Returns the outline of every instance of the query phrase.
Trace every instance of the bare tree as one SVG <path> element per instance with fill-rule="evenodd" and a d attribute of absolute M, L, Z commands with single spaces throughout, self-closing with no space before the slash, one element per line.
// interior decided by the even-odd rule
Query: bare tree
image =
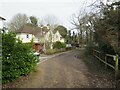
<path fill-rule="evenodd" d="M 49 41 L 48 41 L 51 49 L 53 49 L 53 31 L 58 25 L 58 19 L 53 15 L 47 15 L 46 17 L 45 15 L 44 21 L 45 25 L 46 23 L 49 29 L 49 34 L 50 32 L 49 37 Z"/>
<path fill-rule="evenodd" d="M 104 4 L 101 0 L 94 0 L 96 1 L 92 0 L 91 3 L 93 4 L 87 5 L 87 2 L 85 1 L 82 6 L 79 12 L 80 13 L 73 14 L 71 18 L 71 22 L 70 20 L 71 24 L 75 27 L 76 30 L 77 28 L 78 32 L 79 38 L 78 36 L 79 40 L 80 43 L 82 47 L 84 43 L 84 38 L 86 38 L 86 41 L 87 43 L 93 41 L 93 34 L 94 28 L 93 30 L 94 25 L 93 27 L 93 22 L 95 22 L 96 14 L 99 14 L 96 16 L 100 16 L 99 13 L 100 15 L 100 11 Z M 98 7 L 99 5 L 99 9 L 93 8 L 96 7 Z M 99 4 L 100 2 L 100 6 Z M 95 6 L 93 7 L 91 6 Z M 89 11 L 88 9 L 89 7 Z"/>
<path fill-rule="evenodd" d="M 9 28 L 11 31 L 15 31 L 20 29 L 22 26 L 28 22 L 28 18 L 25 14 L 21 14 L 19 13 L 15 15 L 12 19 L 9 24 Z"/>
<path fill-rule="evenodd" d="M 58 24 L 58 20 L 57 17 L 56 17 L 53 15 L 46 15 L 44 18 L 44 22 L 45 24 L 54 25 Z"/>
<path fill-rule="evenodd" d="M 73 14 L 71 18 L 71 24 L 74 25 L 75 29 L 79 30 L 78 31 L 79 37 L 78 36 L 79 40 L 79 44 L 82 46 L 83 46 L 83 42 L 84 28 L 84 19 L 86 19 L 82 17 L 85 16 L 81 13 L 83 12 L 79 12 L 79 14 Z"/>

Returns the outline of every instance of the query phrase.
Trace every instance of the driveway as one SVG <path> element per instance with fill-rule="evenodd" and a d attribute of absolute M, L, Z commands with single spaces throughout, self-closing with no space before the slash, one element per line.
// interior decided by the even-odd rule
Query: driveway
<path fill-rule="evenodd" d="M 80 59 L 76 58 L 76 55 L 81 51 L 77 50 L 70 50 L 72 51 L 65 52 L 61 54 L 57 54 L 52 56 L 44 57 L 47 60 L 43 59 L 43 62 L 38 64 L 37 71 L 32 73 L 31 74 L 27 76 L 27 80 L 26 78 L 20 81 L 18 81 L 18 84 L 11 84 L 11 86 L 19 88 L 94 88 L 99 87 L 104 88 L 112 86 L 111 84 L 107 83 L 107 79 L 105 80 L 101 83 L 101 81 L 103 78 L 99 76 L 97 77 L 89 71 L 89 69 L 85 64 L 82 59 Z"/>

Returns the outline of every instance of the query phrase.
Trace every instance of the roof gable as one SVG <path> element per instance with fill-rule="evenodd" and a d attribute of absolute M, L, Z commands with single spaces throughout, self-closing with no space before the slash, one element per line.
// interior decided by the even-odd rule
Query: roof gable
<path fill-rule="evenodd" d="M 6 19 L 0 16 L 0 19 L 5 20 L 6 20 Z"/>

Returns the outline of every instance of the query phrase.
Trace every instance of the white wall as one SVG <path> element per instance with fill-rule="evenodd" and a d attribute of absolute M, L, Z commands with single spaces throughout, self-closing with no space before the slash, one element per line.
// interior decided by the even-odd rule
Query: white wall
<path fill-rule="evenodd" d="M 0 29 L 4 28 L 3 27 L 3 21 L 4 20 L 0 19 Z"/>
<path fill-rule="evenodd" d="M 58 31 L 57 31 L 54 36 L 53 42 L 54 40 L 54 42 L 59 41 L 60 41 L 60 38 L 61 36 Z"/>
<path fill-rule="evenodd" d="M 34 41 L 32 42 L 38 43 L 38 41 L 39 43 L 38 38 L 37 39 L 34 35 L 25 33 L 20 33 L 16 35 L 16 38 L 20 38 L 18 39 L 22 40 L 23 43 L 27 43 L 31 42 L 32 38 Z M 28 39 L 27 37 L 28 34 Z"/>
<path fill-rule="evenodd" d="M 51 39 L 52 37 L 52 41 L 53 43 L 53 39 L 54 35 L 52 31 L 48 31 L 45 36 L 45 41 L 51 42 L 50 38 Z"/>
<path fill-rule="evenodd" d="M 64 38 L 62 38 L 62 37 L 58 31 L 54 34 L 52 32 L 52 38 L 53 36 L 52 41 L 53 42 L 60 41 L 61 42 L 65 42 Z M 47 41 L 50 41 L 50 36 L 51 38 L 50 33 L 51 32 L 48 32 L 45 37 L 46 42 Z"/>
<path fill-rule="evenodd" d="M 54 34 L 54 37 L 53 42 L 60 41 L 61 42 L 65 42 L 64 38 L 62 37 L 58 31 Z"/>

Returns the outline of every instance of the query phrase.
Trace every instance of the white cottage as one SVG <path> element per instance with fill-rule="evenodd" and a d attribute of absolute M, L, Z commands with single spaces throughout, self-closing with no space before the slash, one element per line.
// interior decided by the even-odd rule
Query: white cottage
<path fill-rule="evenodd" d="M 29 26 L 24 26 L 24 27 L 17 31 L 17 33 L 16 38 L 20 38 L 18 39 L 22 40 L 23 43 L 29 43 L 33 40 L 34 43 L 39 43 L 39 39 L 35 36 L 37 32 L 35 31 L 37 30 L 33 30 L 35 29 Z"/>
<path fill-rule="evenodd" d="M 65 40 L 61 35 L 58 30 L 54 35 L 53 42 L 60 41 L 61 42 L 65 42 Z"/>
<path fill-rule="evenodd" d="M 47 32 L 45 36 L 45 40 L 49 42 L 52 37 L 52 42 L 60 41 L 61 42 L 65 42 L 65 40 L 61 35 L 59 32 L 60 31 L 57 31 L 54 33 L 50 31 L 48 32 Z"/>
<path fill-rule="evenodd" d="M 41 44 L 40 46 L 39 37 L 38 39 L 37 34 L 41 32 L 41 29 L 38 27 L 34 27 L 34 28 L 30 26 L 25 25 L 24 27 L 23 27 L 19 30 L 17 32 L 16 38 L 18 38 L 24 43 L 30 43 L 33 39 L 34 46 L 33 44 L 33 48 L 38 52 L 41 52 L 42 48 Z"/>

